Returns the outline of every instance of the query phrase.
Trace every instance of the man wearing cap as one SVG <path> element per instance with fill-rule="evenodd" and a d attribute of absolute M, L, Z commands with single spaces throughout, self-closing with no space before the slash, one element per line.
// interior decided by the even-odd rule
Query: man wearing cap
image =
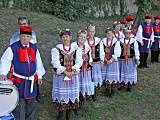
<path fill-rule="evenodd" d="M 134 36 L 135 35 L 135 31 L 133 25 L 134 16 L 130 15 L 126 16 L 126 27 L 127 27 L 131 30 L 131 34 Z"/>
<path fill-rule="evenodd" d="M 36 98 L 37 92 L 37 84 L 35 83 L 38 79 L 38 84 L 41 85 L 42 83 L 42 77 L 45 73 L 45 72 L 40 55 L 40 54 L 35 44 L 33 44 L 30 42 L 32 35 L 32 27 L 30 26 L 20 26 L 20 33 L 19 38 L 20 40 L 14 43 L 9 47 L 7 49 L 4 53 L 0 60 L 0 80 L 5 80 L 8 73 L 12 63 L 14 71 L 13 74 L 9 75 L 10 79 L 17 88 L 19 93 L 19 101 L 18 105 L 13 112 L 14 116 L 15 116 L 15 120 L 33 120 L 34 118 L 35 96 Z"/>
<path fill-rule="evenodd" d="M 28 26 L 30 24 L 29 20 L 25 17 L 19 17 L 18 20 L 18 25 L 21 26 Z M 19 30 L 11 36 L 10 41 L 10 45 L 17 41 L 19 41 L 19 37 L 20 31 Z M 32 29 L 32 37 L 30 42 L 34 44 L 38 43 L 37 42 L 36 35 L 34 31 Z M 38 103 L 43 103 L 43 101 L 40 97 L 39 92 L 39 86 L 37 86 L 37 94 L 36 101 L 40 102 Z"/>
<path fill-rule="evenodd" d="M 151 61 L 152 63 L 156 62 L 160 62 L 158 60 L 159 56 L 160 46 L 160 16 L 155 16 L 154 19 L 155 20 L 153 24 L 151 25 L 153 25 L 154 37 L 154 41 L 151 47 Z"/>
<path fill-rule="evenodd" d="M 152 26 L 150 23 L 151 23 L 152 16 L 153 15 L 149 14 L 145 16 L 145 22 L 142 23 L 138 28 L 138 30 L 136 34 L 137 40 L 139 43 L 140 59 L 140 66 L 139 66 L 142 70 L 145 66 L 145 68 L 148 68 L 147 63 L 148 54 L 150 49 L 150 47 L 154 41 L 153 27 Z"/>

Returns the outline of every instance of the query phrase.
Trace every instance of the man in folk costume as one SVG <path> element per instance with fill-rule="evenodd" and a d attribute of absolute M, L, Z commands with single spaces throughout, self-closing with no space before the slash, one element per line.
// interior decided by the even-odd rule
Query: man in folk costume
<path fill-rule="evenodd" d="M 131 37 L 135 36 L 135 31 L 133 25 L 134 16 L 130 15 L 126 16 L 126 26 L 124 27 L 128 27 L 131 31 L 131 35 L 133 35 Z"/>
<path fill-rule="evenodd" d="M 118 21 L 117 21 L 113 23 L 113 27 L 114 31 L 113 30 L 113 35 L 118 41 L 123 38 L 124 38 L 124 35 L 122 31 L 121 30 L 121 23 Z"/>
<path fill-rule="evenodd" d="M 100 38 L 96 37 L 95 36 L 96 29 L 95 25 L 92 24 L 87 27 L 88 35 L 87 40 L 89 47 L 90 45 L 91 51 L 91 55 L 93 60 L 92 65 L 92 80 L 95 84 L 95 90 L 94 95 L 92 95 L 93 102 L 94 101 L 96 101 L 96 90 L 99 89 L 100 89 L 100 86 L 101 88 L 103 82 L 101 74 L 101 64 L 102 64 L 104 63 L 101 63 L 100 54 L 100 53 L 102 49 L 102 43 Z"/>
<path fill-rule="evenodd" d="M 135 38 L 131 37 L 131 30 L 127 28 L 125 28 L 124 31 L 125 38 L 121 39 L 120 40 L 121 49 L 120 62 L 119 61 L 120 65 L 120 82 L 124 82 L 124 83 L 127 87 L 127 91 L 131 91 L 131 87 L 132 85 L 137 83 L 137 65 L 139 65 L 140 64 L 139 59 L 139 55 L 140 55 L 139 53 L 138 44 Z"/>
<path fill-rule="evenodd" d="M 53 66 L 54 70 L 52 71 L 53 73 L 53 85 L 52 94 L 53 104 L 55 108 L 59 111 L 59 115 L 57 119 L 62 120 L 63 115 L 63 111 L 66 111 L 66 119 L 69 120 L 70 120 L 70 116 L 71 110 L 75 110 L 74 111 L 79 107 L 79 79 L 78 74 L 83 62 L 82 57 L 82 50 L 70 44 L 70 40 L 72 39 L 71 30 L 69 29 L 62 29 L 64 30 L 60 30 L 59 34 L 61 41 L 62 39 L 62 44 L 58 44 L 57 46 L 52 49 L 51 54 L 52 60 L 51 62 Z"/>
<path fill-rule="evenodd" d="M 92 84 L 91 71 L 91 65 L 93 61 L 91 55 L 91 51 L 90 47 L 86 41 L 87 35 L 87 31 L 85 30 L 79 30 L 77 34 L 77 41 L 72 43 L 72 45 L 78 48 L 79 47 L 82 51 L 83 64 L 80 69 L 80 72 L 78 73 L 79 79 L 79 85 L 80 95 L 79 99 L 80 99 L 79 103 L 79 107 L 84 110 L 86 109 L 81 105 L 85 102 L 83 101 L 90 102 L 92 99 L 89 97 L 92 95 L 91 82 Z"/>
<path fill-rule="evenodd" d="M 158 61 L 160 49 L 160 16 L 155 16 L 154 18 L 155 22 L 151 25 L 153 25 L 154 37 L 154 41 L 151 47 L 151 61 L 152 63 L 156 62 L 160 62 Z"/>
<path fill-rule="evenodd" d="M 145 68 L 149 68 L 147 64 L 148 52 L 149 54 L 150 47 L 154 41 L 154 35 L 153 28 L 151 24 L 152 15 L 150 14 L 149 14 L 145 16 L 145 22 L 142 23 L 138 28 L 138 30 L 136 34 L 137 40 L 139 43 L 140 59 L 140 64 L 139 66 L 142 70 L 145 66 Z"/>
<path fill-rule="evenodd" d="M 18 20 L 18 25 L 21 26 L 29 26 L 30 22 L 29 21 L 26 17 L 19 17 Z M 20 31 L 19 30 L 13 34 L 10 39 L 10 45 L 18 41 L 19 41 L 19 37 Z M 37 83 L 37 94 L 36 99 L 39 103 L 43 103 L 43 101 L 40 97 L 39 89 L 39 85 Z M 37 42 L 36 35 L 33 29 L 32 32 L 32 37 L 30 41 L 31 43 L 36 44 Z"/>
<path fill-rule="evenodd" d="M 104 85 L 106 89 L 106 96 L 108 97 L 112 97 L 110 96 L 114 95 L 114 91 L 117 85 L 117 83 L 119 83 L 120 74 L 119 73 L 119 65 L 117 59 L 118 61 L 118 57 L 120 57 L 121 51 L 120 43 L 117 39 L 113 37 L 113 28 L 110 27 L 105 30 L 106 34 L 106 37 L 102 39 L 103 47 L 104 53 L 101 52 L 100 54 L 101 54 L 100 56 L 103 61 L 104 61 L 104 65 L 102 69 L 102 77 L 105 81 L 105 85 Z"/>
<path fill-rule="evenodd" d="M 36 82 L 38 79 L 38 84 L 41 85 L 42 83 L 42 77 L 45 73 L 45 72 L 40 55 L 38 50 L 35 44 L 30 43 L 30 42 L 32 35 L 32 27 L 30 26 L 20 26 L 20 33 L 19 38 L 20 40 L 12 44 L 4 53 L 1 59 L 0 64 L 0 80 L 2 80 L 6 79 L 6 76 L 10 69 L 12 63 L 14 71 L 10 76 L 10 78 L 14 85 L 18 88 L 19 96 L 19 104 L 15 109 L 13 112 L 14 115 L 16 120 L 33 120 L 34 118 L 35 98 L 37 95 L 37 86 Z"/>

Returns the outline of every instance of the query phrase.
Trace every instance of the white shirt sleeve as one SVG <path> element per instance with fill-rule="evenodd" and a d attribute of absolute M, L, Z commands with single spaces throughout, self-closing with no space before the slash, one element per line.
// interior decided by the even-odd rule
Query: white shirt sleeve
<path fill-rule="evenodd" d="M 152 26 L 152 33 L 150 38 L 153 43 L 154 41 L 154 31 Z"/>
<path fill-rule="evenodd" d="M 118 40 L 115 45 L 114 51 L 114 55 L 111 56 L 113 57 L 116 62 L 117 60 L 117 58 L 120 57 L 121 53 L 121 51 L 120 42 Z"/>
<path fill-rule="evenodd" d="M 36 57 L 36 73 L 38 76 L 38 78 L 42 78 L 42 77 L 45 73 L 45 71 L 41 58 L 40 54 L 38 49 L 37 48 Z"/>
<path fill-rule="evenodd" d="M 138 44 L 136 40 L 135 39 L 134 45 L 135 57 L 135 59 L 139 60 L 140 52 L 139 54 Z"/>
<path fill-rule="evenodd" d="M 78 73 L 80 71 L 80 67 L 81 67 L 83 63 L 82 55 L 82 51 L 79 47 L 76 52 L 76 56 L 75 65 L 71 67 L 73 68 L 71 69 L 75 69 Z"/>
<path fill-rule="evenodd" d="M 54 68 L 57 68 L 57 74 L 59 74 L 63 73 L 66 69 L 65 67 L 61 66 L 59 58 L 59 51 L 55 48 L 54 47 L 51 51 L 51 57 L 52 61 L 51 62 Z"/>
<path fill-rule="evenodd" d="M 104 48 L 102 40 L 100 42 L 100 60 L 102 60 L 104 62 L 105 55 Z"/>
<path fill-rule="evenodd" d="M 143 30 L 141 24 L 138 28 L 138 30 L 136 34 L 137 41 L 141 43 L 143 43 L 142 38 L 143 37 L 142 34 Z"/>
<path fill-rule="evenodd" d="M 20 32 L 18 31 L 12 35 L 10 39 L 10 45 L 14 43 L 19 40 L 19 36 Z"/>
<path fill-rule="evenodd" d="M 34 44 L 38 43 L 37 42 L 36 35 L 34 31 L 32 31 L 32 38 L 30 42 Z"/>
<path fill-rule="evenodd" d="M 7 49 L 2 56 L 0 60 L 0 75 L 7 75 L 10 70 L 12 59 L 13 61 L 13 54 L 11 48 L 12 47 L 8 47 Z"/>

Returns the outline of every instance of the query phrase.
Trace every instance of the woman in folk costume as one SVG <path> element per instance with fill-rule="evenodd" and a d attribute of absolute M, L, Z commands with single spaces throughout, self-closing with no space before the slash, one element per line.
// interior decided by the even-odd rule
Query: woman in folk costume
<path fill-rule="evenodd" d="M 151 61 L 152 63 L 156 62 L 160 62 L 158 61 L 160 49 L 160 16 L 155 16 L 154 18 L 155 22 L 153 24 L 154 37 L 154 41 L 151 47 Z"/>
<path fill-rule="evenodd" d="M 94 102 L 96 99 L 96 89 L 99 89 L 101 86 L 103 82 L 101 74 L 101 66 L 100 53 L 102 49 L 102 43 L 100 38 L 96 37 L 95 38 L 95 34 L 96 30 L 95 25 L 92 24 L 87 27 L 88 35 L 87 40 L 89 47 L 90 45 L 91 51 L 91 55 L 93 60 L 92 65 L 92 80 L 95 84 L 95 91 L 93 96 L 92 94 L 92 98 Z"/>
<path fill-rule="evenodd" d="M 152 15 L 150 14 L 149 14 L 145 16 L 145 22 L 142 23 L 138 28 L 138 30 L 136 34 L 137 40 L 139 45 L 140 57 L 140 66 L 139 64 L 140 69 L 143 69 L 145 66 L 145 68 L 149 68 L 147 64 L 147 60 L 149 51 L 150 51 L 150 47 L 154 41 L 154 37 L 153 28 L 151 24 Z"/>
<path fill-rule="evenodd" d="M 124 39 L 124 35 L 122 31 L 120 31 L 121 29 L 121 23 L 118 21 L 117 21 L 113 23 L 113 30 L 114 28 L 113 36 L 118 40 L 122 39 L 123 37 Z"/>
<path fill-rule="evenodd" d="M 120 63 L 119 61 L 120 65 L 120 82 L 124 82 L 124 83 L 127 87 L 127 91 L 131 91 L 131 87 L 132 85 L 137 83 L 137 65 L 141 64 L 140 63 L 139 60 L 139 56 L 140 56 L 138 48 L 138 44 L 135 38 L 130 37 L 131 35 L 131 30 L 127 28 L 125 28 L 124 31 L 125 38 L 121 39 L 120 40 L 121 49 L 122 51 L 121 50 Z"/>
<path fill-rule="evenodd" d="M 105 85 L 104 85 L 106 89 L 106 94 L 107 98 L 109 95 L 110 97 L 114 94 L 114 90 L 116 86 L 117 83 L 119 83 L 119 65 L 117 61 L 117 58 L 120 57 L 121 51 L 120 43 L 117 39 L 113 37 L 113 28 L 109 27 L 111 28 L 107 28 L 105 32 L 106 32 L 106 37 L 102 39 L 102 42 L 104 47 L 104 51 L 103 52 L 105 53 L 101 53 L 101 58 L 104 62 L 104 65 L 102 71 L 102 77 L 105 81 Z"/>
<path fill-rule="evenodd" d="M 80 30 L 77 34 L 77 41 L 72 43 L 72 45 L 76 47 L 77 48 L 79 47 L 82 51 L 83 64 L 80 69 L 80 72 L 78 73 L 79 77 L 79 84 L 80 98 L 79 96 L 80 102 L 79 101 L 80 105 L 79 103 L 80 108 L 84 109 L 82 105 L 82 102 L 87 101 L 88 101 L 88 102 L 92 100 L 90 97 L 91 95 L 91 84 L 92 80 L 91 75 L 91 64 L 92 62 L 91 51 L 90 47 L 86 41 L 87 35 L 87 31 L 85 30 Z"/>
<path fill-rule="evenodd" d="M 59 34 L 61 41 L 62 39 L 62 44 L 58 44 L 57 46 L 52 49 L 51 53 L 52 59 L 51 63 L 52 63 L 54 69 L 52 72 L 54 73 L 53 78 L 53 85 L 52 94 L 53 104 L 56 109 L 59 110 L 59 114 L 58 119 L 61 120 L 63 116 L 63 111 L 66 110 L 66 119 L 69 120 L 70 120 L 70 116 L 71 110 L 72 108 L 75 112 L 79 105 L 79 81 L 78 74 L 79 70 L 82 65 L 83 62 L 82 57 L 82 52 L 80 48 L 77 48 L 73 46 L 70 44 L 70 40 L 72 39 L 71 32 L 71 30 L 67 29 L 62 29 L 64 30 L 60 30 Z"/>

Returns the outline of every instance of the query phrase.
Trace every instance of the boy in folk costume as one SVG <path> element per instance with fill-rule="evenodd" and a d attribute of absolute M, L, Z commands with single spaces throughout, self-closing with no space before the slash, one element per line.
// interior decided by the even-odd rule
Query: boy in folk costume
<path fill-rule="evenodd" d="M 123 30 L 125 27 L 125 20 L 121 19 L 117 21 L 120 22 L 120 31 L 123 32 Z"/>
<path fill-rule="evenodd" d="M 114 32 L 113 30 L 113 35 L 119 42 L 119 38 L 120 39 L 124 38 L 124 35 L 122 31 L 121 30 L 121 23 L 119 21 L 115 21 L 117 22 L 114 22 L 113 26 Z"/>
<path fill-rule="evenodd" d="M 12 63 L 14 71 L 12 75 L 10 75 L 10 78 L 14 85 L 18 88 L 19 96 L 19 104 L 15 109 L 13 112 L 14 115 L 16 120 L 33 120 L 34 118 L 35 98 L 37 94 L 37 86 L 36 82 L 38 79 L 38 84 L 41 85 L 42 83 L 42 77 L 45 73 L 45 72 L 40 55 L 38 50 L 35 44 L 30 43 L 30 42 L 32 35 L 32 27 L 30 26 L 20 26 L 20 33 L 19 38 L 20 40 L 12 44 L 4 53 L 0 61 L 0 80 L 5 80 L 6 76 L 10 69 Z"/>
<path fill-rule="evenodd" d="M 92 90 L 91 92 L 91 84 L 92 80 L 91 75 L 91 65 L 93 60 L 92 59 L 91 55 L 91 51 L 90 47 L 86 41 L 87 35 L 87 31 L 85 30 L 80 30 L 77 34 L 77 41 L 72 43 L 72 45 L 76 47 L 77 48 L 79 47 L 82 51 L 83 64 L 80 69 L 80 72 L 78 73 L 79 79 L 79 84 L 80 98 L 79 96 L 80 102 L 79 101 L 80 108 L 84 109 L 82 105 L 82 102 L 86 101 L 90 102 L 92 99 L 90 98 Z"/>
<path fill-rule="evenodd" d="M 139 59 L 139 55 L 138 44 L 135 38 L 129 36 L 131 36 L 131 30 L 127 28 L 125 28 L 124 31 L 125 38 L 121 39 L 120 40 L 121 49 L 120 62 L 119 61 L 120 65 L 120 81 L 125 83 L 124 84 L 127 86 L 127 91 L 131 91 L 131 87 L 132 85 L 137 83 L 137 65 L 139 65 L 140 64 Z"/>
<path fill-rule="evenodd" d="M 131 31 L 131 35 L 133 35 L 130 37 L 135 36 L 135 31 L 133 25 L 134 16 L 130 15 L 129 15 L 127 16 L 126 17 L 126 26 L 124 27 L 128 27 Z"/>
<path fill-rule="evenodd" d="M 150 47 L 154 41 L 154 35 L 153 28 L 151 24 L 152 15 L 148 14 L 150 15 L 146 15 L 145 18 L 145 22 L 142 23 L 138 28 L 138 30 L 136 34 L 137 40 L 139 43 L 140 59 L 140 64 L 139 66 L 142 70 L 145 66 L 145 68 L 149 68 L 147 64 L 148 52 L 149 54 Z"/>
<path fill-rule="evenodd" d="M 152 63 L 156 62 L 160 62 L 158 60 L 159 56 L 160 46 L 160 16 L 155 16 L 154 18 L 155 22 L 151 25 L 153 25 L 154 37 L 154 41 L 151 47 L 151 61 Z"/>
<path fill-rule="evenodd" d="M 101 86 L 103 82 L 101 74 L 101 64 L 102 64 L 104 63 L 101 63 L 100 54 L 100 53 L 102 49 L 102 43 L 100 38 L 96 37 L 95 38 L 95 34 L 96 30 L 95 25 L 91 24 L 93 25 L 89 25 L 87 28 L 88 34 L 87 40 L 89 47 L 90 45 L 91 51 L 91 55 L 93 60 L 92 65 L 92 79 L 95 84 L 95 94 L 93 95 L 92 96 L 93 101 L 97 100 L 96 99 L 96 91 L 97 87 L 99 89 Z"/>
<path fill-rule="evenodd" d="M 107 28 L 105 32 L 106 32 L 106 37 L 102 39 L 104 53 L 101 52 L 101 56 L 100 56 L 103 61 L 104 61 L 104 65 L 102 69 L 102 77 L 105 81 L 105 85 L 104 85 L 106 89 L 106 96 L 107 96 L 111 97 L 114 93 L 115 88 L 117 83 L 119 83 L 119 77 L 120 79 L 119 72 L 119 65 L 117 61 L 117 58 L 120 57 L 121 51 L 120 43 L 117 39 L 113 37 L 113 28 L 109 27 L 111 28 Z"/>
<path fill-rule="evenodd" d="M 52 97 L 54 106 L 59 112 L 59 114 L 58 119 L 61 120 L 62 118 L 63 112 L 65 109 L 66 113 L 66 119 L 69 120 L 70 120 L 70 117 L 71 109 L 75 110 L 76 109 L 79 107 L 79 79 L 78 74 L 79 70 L 82 65 L 83 62 L 82 57 L 82 50 L 79 48 L 75 47 L 70 44 L 70 40 L 72 39 L 71 30 L 67 29 L 62 29 L 64 30 L 60 30 L 59 34 L 61 41 L 62 39 L 62 44 L 58 44 L 55 48 L 52 49 L 51 53 L 52 59 L 51 63 L 52 63 L 54 70 L 51 72 L 55 73 L 53 75 L 53 82 Z"/>

